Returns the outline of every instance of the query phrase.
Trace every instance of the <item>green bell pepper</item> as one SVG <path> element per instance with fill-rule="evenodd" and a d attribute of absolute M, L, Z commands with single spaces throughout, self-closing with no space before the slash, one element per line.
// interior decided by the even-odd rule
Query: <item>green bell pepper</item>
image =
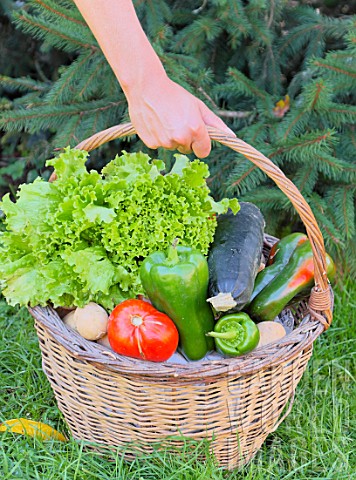
<path fill-rule="evenodd" d="M 174 322 L 178 330 L 180 339 L 178 348 L 188 360 L 199 360 L 214 348 L 214 342 L 212 338 L 206 336 L 206 333 L 213 329 L 214 319 L 212 309 L 206 301 L 207 295 L 209 276 L 207 260 L 201 252 L 186 246 L 179 246 L 173 245 L 165 252 L 156 252 L 148 256 L 142 263 L 140 267 L 140 276 L 143 287 L 155 308 L 167 314 Z"/>
<path fill-rule="evenodd" d="M 214 331 L 208 333 L 207 335 L 215 338 L 216 349 L 222 354 L 230 356 L 238 356 L 249 352 L 255 348 L 259 342 L 260 336 L 259 329 L 247 314 L 240 312 L 223 316 L 216 322 Z"/>

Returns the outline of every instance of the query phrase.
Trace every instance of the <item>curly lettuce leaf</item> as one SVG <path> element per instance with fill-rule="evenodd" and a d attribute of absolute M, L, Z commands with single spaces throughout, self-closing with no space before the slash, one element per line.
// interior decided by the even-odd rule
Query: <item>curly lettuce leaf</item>
<path fill-rule="evenodd" d="M 74 177 L 80 178 L 87 175 L 87 170 L 85 166 L 88 156 L 88 152 L 82 150 L 72 149 L 69 147 L 64 148 L 64 154 L 58 156 L 58 157 L 46 161 L 46 166 L 53 166 L 56 174 L 58 178 L 61 182 L 65 182 L 70 179 Z"/>

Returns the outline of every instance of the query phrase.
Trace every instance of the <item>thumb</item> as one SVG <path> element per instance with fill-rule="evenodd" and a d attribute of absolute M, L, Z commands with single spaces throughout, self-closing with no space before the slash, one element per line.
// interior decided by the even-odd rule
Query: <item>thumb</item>
<path fill-rule="evenodd" d="M 222 131 L 223 132 L 234 137 L 236 137 L 235 133 L 214 113 L 202 102 L 201 101 L 200 108 L 201 113 L 204 123 L 208 126 L 210 126 Z"/>

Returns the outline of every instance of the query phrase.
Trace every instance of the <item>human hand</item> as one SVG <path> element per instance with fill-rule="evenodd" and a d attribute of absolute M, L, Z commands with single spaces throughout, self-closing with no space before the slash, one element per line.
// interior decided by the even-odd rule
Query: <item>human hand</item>
<path fill-rule="evenodd" d="M 199 158 L 207 157 L 211 149 L 211 143 L 206 126 L 214 127 L 230 135 L 236 136 L 218 116 L 213 113 L 204 103 L 165 75 L 149 81 L 145 81 L 143 85 L 134 85 L 125 93 L 128 101 L 130 118 L 138 135 L 149 148 L 155 149 L 159 147 L 170 149 L 176 149 L 180 152 L 185 154 L 193 152 Z"/>

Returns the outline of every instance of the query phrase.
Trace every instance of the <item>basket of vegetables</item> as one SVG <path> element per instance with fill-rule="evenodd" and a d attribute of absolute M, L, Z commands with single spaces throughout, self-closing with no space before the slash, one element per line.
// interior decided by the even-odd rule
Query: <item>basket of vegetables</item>
<path fill-rule="evenodd" d="M 140 153 L 117 156 L 101 173 L 85 170 L 86 153 L 110 140 L 135 133 L 131 123 L 110 128 L 97 134 L 48 162 L 55 170 L 55 181 L 49 183 L 38 178 L 32 185 L 22 185 L 15 204 L 6 196 L 2 203 L 7 228 L 1 237 L 0 270 L 4 294 L 10 303 L 26 304 L 34 317 L 43 359 L 42 365 L 74 438 L 105 446 L 122 446 L 129 457 L 163 443 L 175 449 L 187 438 L 195 440 L 209 439 L 212 452 L 222 466 L 232 469 L 247 463 L 256 453 L 268 435 L 275 430 L 291 409 L 296 388 L 311 355 L 314 340 L 330 325 L 332 318 L 332 293 L 329 281 L 334 272 L 333 262 L 325 251 L 322 236 L 310 208 L 297 189 L 272 162 L 246 143 L 210 128 L 210 137 L 245 156 L 272 178 L 293 204 L 305 225 L 307 235 L 296 233 L 279 240 L 265 234 L 263 217 L 256 206 L 233 199 L 213 200 L 205 181 L 209 171 L 204 163 L 178 155 L 171 171 L 162 176 L 163 163 Z"/>

